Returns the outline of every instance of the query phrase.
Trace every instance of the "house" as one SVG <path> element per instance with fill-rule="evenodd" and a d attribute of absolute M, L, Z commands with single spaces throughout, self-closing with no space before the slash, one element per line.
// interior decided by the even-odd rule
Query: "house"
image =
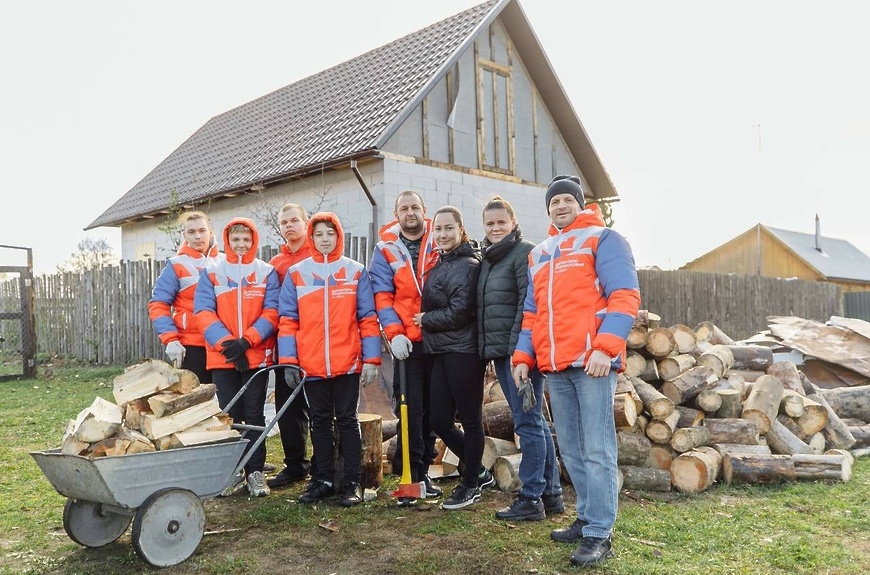
<path fill-rule="evenodd" d="M 700 271 L 799 279 L 830 282 L 839 285 L 844 293 L 870 291 L 870 258 L 848 241 L 821 236 L 818 216 L 816 216 L 816 232 L 812 234 L 783 230 L 759 224 L 733 239 L 685 265 L 681 269 Z"/>
<path fill-rule="evenodd" d="M 557 174 L 571 173 L 580 175 L 587 201 L 616 201 L 617 193 L 517 0 L 491 0 L 212 118 L 86 228 L 121 227 L 122 259 L 164 258 L 174 252 L 170 220 L 180 209 L 195 208 L 208 212 L 217 231 L 233 216 L 248 216 L 258 221 L 263 245 L 280 245 L 273 214 L 286 201 L 337 212 L 361 259 L 366 259 L 377 229 L 393 219 L 393 201 L 399 192 L 410 189 L 420 192 L 432 215 L 439 206 L 452 203 L 464 212 L 470 236 L 483 238 L 480 209 L 496 193 L 511 201 L 521 215 L 524 234 L 534 242 L 545 238 L 548 222 L 543 197 L 545 185 Z"/>

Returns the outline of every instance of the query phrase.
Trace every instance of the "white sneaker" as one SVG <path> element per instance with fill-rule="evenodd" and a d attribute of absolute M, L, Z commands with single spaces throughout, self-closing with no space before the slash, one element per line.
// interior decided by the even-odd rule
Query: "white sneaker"
<path fill-rule="evenodd" d="M 232 495 L 241 489 L 244 485 L 244 472 L 245 471 L 241 470 L 234 474 L 230 480 L 228 484 L 224 489 L 219 495 L 219 497 L 227 497 Z"/>
<path fill-rule="evenodd" d="M 254 497 L 263 497 L 270 494 L 270 489 L 267 484 L 263 472 L 257 471 L 249 474 L 247 478 L 247 487 L 250 495 Z"/>

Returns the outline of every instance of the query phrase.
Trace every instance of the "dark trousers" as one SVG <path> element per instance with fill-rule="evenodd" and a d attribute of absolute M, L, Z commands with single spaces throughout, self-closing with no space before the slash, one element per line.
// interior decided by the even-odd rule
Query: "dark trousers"
<path fill-rule="evenodd" d="M 432 368 L 432 356 L 422 353 L 422 342 L 414 342 L 410 357 L 404 360 L 406 372 L 406 401 L 408 406 L 409 454 L 412 481 L 417 482 L 421 481 L 437 454 L 435 447 L 435 437 L 430 424 L 429 410 L 430 380 Z M 393 390 L 395 402 L 395 415 L 400 418 L 400 391 L 399 360 L 394 359 L 393 380 Z M 401 424 L 397 428 L 397 447 L 394 461 L 394 470 L 397 474 L 401 472 L 402 460 L 401 446 L 402 439 Z"/>
<path fill-rule="evenodd" d="M 309 414 L 309 408 L 304 393 L 300 392 L 278 420 L 278 424 L 286 469 L 287 474 L 301 477 L 307 475 L 311 469 L 311 463 L 307 457 L 306 448 L 309 432 L 310 419 Z M 277 371 L 275 381 L 275 404 L 276 410 L 280 409 L 290 396 L 292 392 L 285 382 L 283 371 Z"/>
<path fill-rule="evenodd" d="M 361 463 L 362 443 L 358 417 L 358 408 L 360 393 L 359 382 L 360 374 L 350 374 L 326 379 L 305 380 L 304 391 L 310 408 L 311 424 L 311 435 L 314 453 L 314 479 L 335 484 L 334 453 L 334 424 L 338 430 L 341 455 L 343 459 L 343 476 L 345 486 L 348 482 L 359 483 L 361 476 Z"/>
<path fill-rule="evenodd" d="M 228 412 L 234 423 L 243 423 L 248 425 L 261 426 L 265 425 L 264 407 L 266 398 L 268 374 L 264 372 L 258 375 Z M 219 405 L 224 409 L 236 394 L 257 370 L 239 372 L 234 369 L 217 369 L 212 371 L 213 382 L 216 386 Z M 266 458 L 266 445 L 264 441 L 255 451 L 245 466 L 245 470 L 248 474 L 258 471 L 262 471 Z M 251 441 L 245 449 L 245 454 L 260 435 L 252 431 L 247 437 Z"/>
<path fill-rule="evenodd" d="M 212 378 L 211 371 L 206 369 L 206 352 L 205 347 L 199 346 L 185 346 L 185 355 L 180 368 L 191 371 L 196 374 L 201 383 L 212 383 Z"/>
<path fill-rule="evenodd" d="M 430 421 L 433 431 L 442 439 L 445 444 L 465 464 L 463 483 L 468 487 L 477 487 L 485 440 L 482 411 L 483 399 L 483 380 L 485 364 L 476 353 L 446 353 L 433 355 L 433 363 L 431 379 L 430 412 Z M 455 421 L 457 412 L 462 429 L 456 428 Z"/>

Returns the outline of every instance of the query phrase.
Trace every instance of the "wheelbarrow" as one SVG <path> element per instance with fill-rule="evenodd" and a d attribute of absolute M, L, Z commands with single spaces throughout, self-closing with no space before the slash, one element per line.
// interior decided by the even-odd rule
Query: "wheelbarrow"
<path fill-rule="evenodd" d="M 235 474 L 242 470 L 256 449 L 302 389 L 306 374 L 300 368 L 302 381 L 266 426 L 233 424 L 233 428 L 243 431 L 239 441 L 201 445 L 167 450 L 93 459 L 77 455 L 62 454 L 60 448 L 30 453 L 56 491 L 67 498 L 63 513 L 63 527 L 70 539 L 83 546 L 93 548 L 102 547 L 118 539 L 133 524 L 131 538 L 135 551 L 142 560 L 155 567 L 165 567 L 183 562 L 193 554 L 204 535 L 205 511 L 203 502 L 220 494 Z M 300 369 L 295 366 L 275 365 L 256 371 L 222 411 L 227 412 L 259 374 L 277 369 Z M 250 441 L 245 435 L 251 430 L 259 433 L 247 453 L 242 455 Z"/>

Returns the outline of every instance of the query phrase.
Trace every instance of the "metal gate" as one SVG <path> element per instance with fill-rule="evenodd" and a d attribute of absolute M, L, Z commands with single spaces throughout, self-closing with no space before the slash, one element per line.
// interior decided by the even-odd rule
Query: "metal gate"
<path fill-rule="evenodd" d="M 25 250 L 27 255 L 27 266 L 0 266 L 0 307 L 0 381 L 28 378 L 34 378 L 36 374 L 36 364 L 35 299 L 33 278 L 32 249 L 0 244 L 0 248 Z"/>

